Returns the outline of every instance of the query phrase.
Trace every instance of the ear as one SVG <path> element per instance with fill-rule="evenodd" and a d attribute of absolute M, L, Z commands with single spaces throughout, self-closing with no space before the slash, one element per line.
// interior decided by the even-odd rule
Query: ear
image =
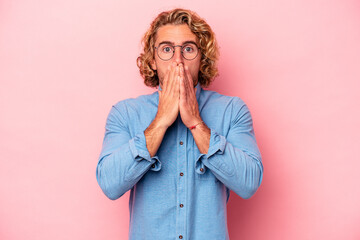
<path fill-rule="evenodd" d="M 155 59 L 153 59 L 150 64 L 152 69 L 153 70 L 157 70 L 157 65 L 156 67 Z"/>

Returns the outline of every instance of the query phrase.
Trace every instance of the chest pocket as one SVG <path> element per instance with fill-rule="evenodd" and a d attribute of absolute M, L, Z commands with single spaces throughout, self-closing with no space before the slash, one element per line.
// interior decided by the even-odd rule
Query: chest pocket
<path fill-rule="evenodd" d="M 207 168 L 204 174 L 201 174 L 195 173 L 196 177 L 197 180 L 202 181 L 208 181 L 219 182 L 219 181 L 212 172 L 209 168 Z"/>

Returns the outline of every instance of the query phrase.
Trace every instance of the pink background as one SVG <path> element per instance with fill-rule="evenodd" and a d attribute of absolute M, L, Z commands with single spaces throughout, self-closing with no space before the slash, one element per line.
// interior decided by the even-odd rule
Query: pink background
<path fill-rule="evenodd" d="M 220 75 L 210 88 L 223 94 L 241 97 L 248 105 L 253 116 L 255 132 L 263 158 L 264 180 L 258 192 L 249 200 L 243 200 L 232 192 L 228 206 L 228 222 L 231 239 L 360 239 L 360 189 L 359 185 L 360 111 L 360 3 L 354 0 L 234 1 L 166 1 L 138 1 L 94 0 L 69 1 L 57 0 L 21 1 L 1 0 L 0 5 L 0 183 L 0 239 L 12 240 L 115 239 L 126 239 L 128 232 L 128 193 L 116 201 L 107 199 L 96 182 L 95 171 L 102 142 L 106 117 L 112 105 L 120 100 L 156 91 L 144 86 L 138 72 L 135 61 L 141 49 L 140 39 L 154 17 L 161 11 L 177 7 L 191 8 L 208 21 L 217 35 L 221 53 L 219 65 Z"/>

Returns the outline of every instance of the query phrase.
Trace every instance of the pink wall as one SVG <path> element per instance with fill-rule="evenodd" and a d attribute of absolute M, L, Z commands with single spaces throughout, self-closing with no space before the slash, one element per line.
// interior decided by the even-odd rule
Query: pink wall
<path fill-rule="evenodd" d="M 115 239 L 126 239 L 128 228 L 128 193 L 116 201 L 108 200 L 96 183 L 95 170 L 101 147 L 106 117 L 112 105 L 120 100 L 156 91 L 143 85 L 135 61 L 140 49 L 140 38 L 158 12 L 175 7 L 192 8 L 208 21 L 217 35 L 221 50 L 220 75 L 211 88 L 223 94 L 241 97 L 248 105 L 252 113 L 256 135 L 263 158 L 264 170 L 263 184 L 252 199 L 243 200 L 232 192 L 228 206 L 230 239 L 300 239 L 360 239 L 360 190 L 359 185 L 360 107 L 360 5 L 358 1 L 344 0 L 322 1 L 318 0 L 270 1 L 208 1 L 183 0 L 180 5 L 177 1 L 145 1 L 141 3 L 114 0 L 58 1 L 21 1 L 1 0 L 0 5 L 0 176 L 0 239 L 12 240 Z"/>

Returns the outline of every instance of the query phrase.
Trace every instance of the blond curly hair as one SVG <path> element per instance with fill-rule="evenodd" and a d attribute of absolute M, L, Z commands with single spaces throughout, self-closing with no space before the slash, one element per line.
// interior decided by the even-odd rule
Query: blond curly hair
<path fill-rule="evenodd" d="M 144 79 L 144 85 L 151 87 L 157 87 L 159 84 L 159 79 L 156 70 L 151 69 L 151 63 L 154 58 L 154 46 L 158 29 L 163 26 L 169 24 L 178 25 L 187 24 L 191 31 L 196 35 L 199 40 L 199 46 L 201 54 L 201 58 L 200 69 L 198 78 L 199 82 L 202 87 L 208 87 L 213 80 L 218 75 L 217 62 L 219 54 L 218 47 L 215 36 L 209 25 L 194 12 L 189 10 L 177 8 L 170 11 L 162 12 L 154 19 L 146 33 L 144 35 L 142 40 L 143 46 L 143 51 L 137 59 L 137 64 L 141 75 Z"/>

